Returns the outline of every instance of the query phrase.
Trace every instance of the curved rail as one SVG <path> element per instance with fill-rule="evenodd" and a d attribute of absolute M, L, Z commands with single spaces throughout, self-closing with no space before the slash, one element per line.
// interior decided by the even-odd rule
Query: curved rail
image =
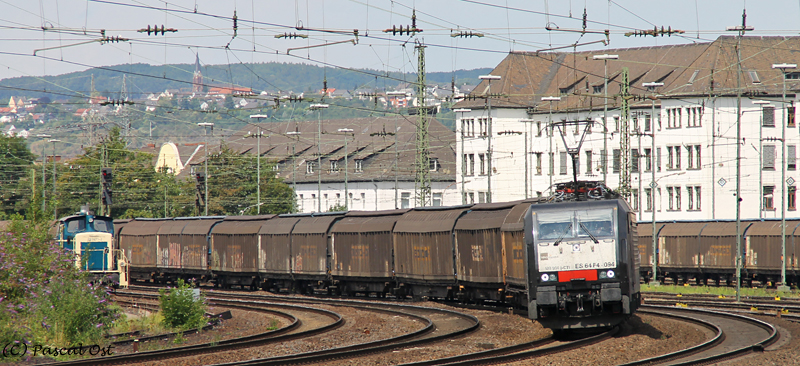
<path fill-rule="evenodd" d="M 709 323 L 719 330 L 718 335 L 711 340 L 695 347 L 669 354 L 632 362 L 625 365 L 633 365 L 656 364 L 669 361 L 673 365 L 692 365 L 709 363 L 734 358 L 752 352 L 758 352 L 778 340 L 778 333 L 776 328 L 770 324 L 759 320 L 741 315 L 700 309 L 692 309 L 647 305 L 642 305 L 638 311 L 651 313 L 660 317 L 665 314 L 687 318 L 687 316 L 676 313 L 687 312 L 698 314 L 706 319 L 693 318 L 695 322 Z M 746 339 L 759 337 L 753 334 L 754 327 L 767 332 L 767 337 L 749 341 Z M 738 325 L 725 324 L 719 318 L 733 319 Z M 733 334 L 744 335 L 740 337 L 726 337 L 726 330 Z M 752 327 L 748 330 L 743 328 L 742 324 Z M 740 345 L 743 341 L 747 345 Z M 746 332 L 752 332 L 748 336 Z"/>
<path fill-rule="evenodd" d="M 295 333 L 288 333 L 298 329 L 302 324 L 301 320 L 290 314 L 283 314 L 293 320 L 289 326 L 259 334 L 215 342 L 130 354 L 123 354 L 111 356 L 54 363 L 52 365 L 100 365 L 161 360 L 231 350 L 287 341 L 293 339 L 309 336 L 326 332 L 339 327 L 344 324 L 344 319 L 341 315 L 327 310 L 296 306 L 283 305 L 278 307 L 290 308 L 323 315 L 333 319 L 331 323 L 317 328 Z M 225 305 L 231 307 L 254 311 L 263 311 L 272 304 L 256 304 L 259 306 L 233 305 Z M 282 312 L 270 311 L 276 315 Z"/>

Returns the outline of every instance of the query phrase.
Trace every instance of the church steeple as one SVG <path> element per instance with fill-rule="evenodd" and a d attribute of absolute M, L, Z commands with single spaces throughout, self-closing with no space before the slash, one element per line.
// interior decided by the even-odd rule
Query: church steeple
<path fill-rule="evenodd" d="M 202 93 L 204 88 L 203 85 L 203 77 L 200 69 L 199 52 L 196 56 L 195 68 L 193 76 L 192 84 L 192 93 L 197 94 Z"/>

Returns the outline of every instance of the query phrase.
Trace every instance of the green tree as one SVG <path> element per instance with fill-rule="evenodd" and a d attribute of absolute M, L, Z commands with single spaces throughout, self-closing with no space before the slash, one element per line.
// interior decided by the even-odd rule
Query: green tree
<path fill-rule="evenodd" d="M 209 175 L 207 179 L 209 187 L 209 215 L 224 215 L 255 214 L 257 202 L 257 161 L 254 156 L 240 154 L 223 145 L 218 153 L 209 156 Z M 261 167 L 261 213 L 268 213 L 279 214 L 292 212 L 294 207 L 294 193 L 291 187 L 278 178 L 276 176 L 272 168 L 273 163 L 267 162 L 262 158 Z"/>
<path fill-rule="evenodd" d="M 163 213 L 163 190 L 160 186 L 162 181 L 175 178 L 166 173 L 154 171 L 153 163 L 154 157 L 150 154 L 129 150 L 119 128 L 115 126 L 104 139 L 97 145 L 86 148 L 84 153 L 72 161 L 59 167 L 57 182 L 58 190 L 58 211 L 62 213 L 72 213 L 83 204 L 88 204 L 92 207 L 98 207 L 100 200 L 100 168 L 111 167 L 113 172 L 112 190 L 113 194 L 110 216 L 117 218 L 123 218 L 135 216 L 160 217 Z"/>
<path fill-rule="evenodd" d="M 31 172 L 34 168 L 33 164 L 35 157 L 29 149 L 24 139 L 16 136 L 11 137 L 0 133 L 0 179 L 0 195 L 2 198 L 2 203 L 0 207 L 0 216 L 5 218 L 15 213 L 25 214 L 25 208 L 29 206 L 32 195 Z"/>

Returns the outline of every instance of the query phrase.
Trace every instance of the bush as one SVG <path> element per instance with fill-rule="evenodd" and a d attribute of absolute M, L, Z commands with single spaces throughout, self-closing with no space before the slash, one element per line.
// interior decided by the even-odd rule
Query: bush
<path fill-rule="evenodd" d="M 187 284 L 182 280 L 178 280 L 177 287 L 172 289 L 167 290 L 163 289 L 159 290 L 160 294 L 160 305 L 163 318 L 164 324 L 169 327 L 186 329 L 199 328 L 206 324 L 206 319 L 205 314 L 206 308 L 203 296 L 202 295 L 195 299 L 191 286 Z"/>
<path fill-rule="evenodd" d="M 109 288 L 99 282 L 90 285 L 87 274 L 76 268 L 73 261 L 74 255 L 47 238 L 48 224 L 17 219 L 12 222 L 9 231 L 0 233 L 0 344 L 17 341 L 66 347 L 80 343 L 89 344 L 102 342 L 104 334 L 118 316 L 118 311 L 110 307 Z"/>

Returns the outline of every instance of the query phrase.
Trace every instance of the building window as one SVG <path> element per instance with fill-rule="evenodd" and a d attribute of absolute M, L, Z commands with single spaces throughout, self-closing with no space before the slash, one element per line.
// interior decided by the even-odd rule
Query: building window
<path fill-rule="evenodd" d="M 356 159 L 355 161 L 354 159 L 355 165 L 355 171 L 356 173 L 360 173 L 363 172 L 363 159 Z"/>
<path fill-rule="evenodd" d="M 667 187 L 668 203 L 668 210 L 677 211 L 681 211 L 681 189 L 678 185 L 674 187 Z"/>
<path fill-rule="evenodd" d="M 635 189 L 631 191 L 632 208 L 634 211 L 638 211 L 640 202 L 639 201 L 639 191 Z"/>
<path fill-rule="evenodd" d="M 640 154 L 638 149 L 632 149 L 631 152 L 631 172 L 639 172 L 639 160 Z"/>
<path fill-rule="evenodd" d="M 313 207 L 312 208 L 312 212 L 317 206 L 317 199 L 316 194 L 313 194 L 311 195 L 312 199 L 312 203 Z"/>
<path fill-rule="evenodd" d="M 790 170 L 796 170 L 796 145 L 787 145 L 787 169 Z"/>
<path fill-rule="evenodd" d="M 764 145 L 762 153 L 762 170 L 775 170 L 775 153 L 776 145 Z"/>
<path fill-rule="evenodd" d="M 410 193 L 408 192 L 401 192 L 401 208 L 406 209 L 406 208 L 410 208 Z"/>
<path fill-rule="evenodd" d="M 699 169 L 698 170 L 702 168 L 701 151 L 701 145 L 694 145 L 695 149 L 695 169 Z"/>
<path fill-rule="evenodd" d="M 672 187 L 667 187 L 666 190 L 667 190 L 668 198 L 668 209 L 670 210 L 674 210 L 674 199 L 673 192 L 674 188 Z"/>
<path fill-rule="evenodd" d="M 667 149 L 667 153 L 668 157 L 667 162 L 667 169 L 670 170 L 674 169 L 674 156 L 673 152 L 674 150 L 672 146 L 668 146 Z"/>
<path fill-rule="evenodd" d="M 645 211 L 647 212 L 651 212 L 652 211 L 653 203 L 652 198 L 653 200 L 653 196 L 652 194 L 653 192 L 651 188 L 645 188 L 646 202 L 646 207 Z"/>
<path fill-rule="evenodd" d="M 763 107 L 762 108 L 762 126 L 765 127 L 775 127 L 775 107 L 773 106 L 765 106 Z"/>
<path fill-rule="evenodd" d="M 791 106 L 787 107 L 787 127 L 792 128 L 796 127 L 795 116 L 796 118 L 795 112 L 795 108 L 794 106 Z"/>
<path fill-rule="evenodd" d="M 433 193 L 432 198 L 432 206 L 437 206 L 435 207 L 442 206 L 442 193 Z"/>
<path fill-rule="evenodd" d="M 586 152 L 585 150 L 586 158 L 586 174 L 588 175 L 592 175 L 592 152 L 591 150 L 587 150 Z"/>
<path fill-rule="evenodd" d="M 304 210 L 304 199 L 303 194 L 299 194 L 299 200 L 298 198 L 300 208 L 300 212 L 303 212 Z"/>
<path fill-rule="evenodd" d="M 330 171 L 331 173 L 339 171 L 338 162 L 337 160 L 331 160 L 330 163 Z"/>
<path fill-rule="evenodd" d="M 475 163 L 474 154 L 468 154 L 469 166 L 469 170 L 468 175 L 473 177 L 475 169 Z"/>
<path fill-rule="evenodd" d="M 686 187 L 687 193 L 687 201 L 688 199 L 687 206 L 687 210 L 691 211 L 692 210 L 694 209 L 694 201 L 693 188 L 692 186 L 688 186 Z"/>
<path fill-rule="evenodd" d="M 478 203 L 485 203 L 486 201 L 486 193 L 484 192 L 478 192 Z"/>
<path fill-rule="evenodd" d="M 475 199 L 474 192 L 469 192 L 469 202 L 470 204 L 474 204 L 475 203 Z"/>
<path fill-rule="evenodd" d="M 542 135 L 541 123 L 542 122 L 538 121 L 536 123 L 536 137 L 541 137 Z"/>
<path fill-rule="evenodd" d="M 480 126 L 481 130 L 480 133 L 482 137 L 488 136 L 488 129 L 489 121 L 487 118 L 483 118 L 479 120 L 481 120 Z"/>
<path fill-rule="evenodd" d="M 645 158 L 645 172 L 650 172 L 652 169 L 652 160 L 653 158 L 652 153 L 652 149 L 648 148 L 644 148 Z"/>
<path fill-rule="evenodd" d="M 554 152 L 549 152 L 549 175 L 552 176 L 554 175 Z"/>
<path fill-rule="evenodd" d="M 542 154 L 541 152 L 537 152 L 536 154 L 535 152 L 536 166 L 536 175 L 541 175 L 542 173 Z"/>
<path fill-rule="evenodd" d="M 694 157 L 694 151 L 693 146 L 689 145 L 691 146 L 685 146 L 685 147 L 687 151 L 687 169 L 695 169 L 693 155 Z"/>
<path fill-rule="evenodd" d="M 787 197 L 787 210 L 794 211 L 796 211 L 797 207 L 796 202 L 796 187 L 794 186 L 790 186 L 786 188 L 788 188 Z"/>
<path fill-rule="evenodd" d="M 652 119 L 651 115 L 646 115 L 645 118 L 645 122 L 644 131 L 646 132 L 650 132 L 652 127 L 651 125 L 652 123 Z"/>
<path fill-rule="evenodd" d="M 559 151 L 560 165 L 560 174 L 562 175 L 566 175 L 567 173 L 567 154 L 565 151 L 561 151 L 560 153 Z"/>
<path fill-rule="evenodd" d="M 687 109 L 687 120 L 688 118 L 687 125 L 689 127 L 702 127 L 702 111 L 703 111 L 702 107 L 692 107 Z"/>
<path fill-rule="evenodd" d="M 309 174 L 313 174 L 314 172 L 314 167 L 315 163 L 310 161 L 307 161 L 306 164 L 306 173 Z"/>
<path fill-rule="evenodd" d="M 462 154 L 462 162 L 461 167 L 462 175 L 467 175 L 467 171 L 468 161 L 467 154 Z"/>
<path fill-rule="evenodd" d="M 619 132 L 620 124 L 620 117 L 618 116 L 614 116 L 613 118 L 615 127 L 614 132 Z"/>
<path fill-rule="evenodd" d="M 480 162 L 480 166 L 479 174 L 481 175 L 485 175 L 486 173 L 486 163 L 485 158 L 486 154 L 478 154 L 478 155 Z"/>
<path fill-rule="evenodd" d="M 661 171 L 661 147 L 657 147 L 656 150 L 656 171 L 659 172 Z"/>
<path fill-rule="evenodd" d="M 360 196 L 362 204 L 362 209 L 366 209 L 366 206 L 365 193 L 360 193 Z"/>
<path fill-rule="evenodd" d="M 340 193 L 336 193 L 336 206 L 340 206 L 341 204 L 340 205 L 340 200 L 341 196 Z"/>
<path fill-rule="evenodd" d="M 601 150 L 601 168 L 603 173 L 606 173 L 607 171 L 607 155 L 606 150 Z"/>
<path fill-rule="evenodd" d="M 439 166 L 438 159 L 439 158 L 430 158 L 429 161 L 430 171 L 434 172 L 438 171 Z"/>
<path fill-rule="evenodd" d="M 775 186 L 763 186 L 762 190 L 763 204 L 763 210 L 774 210 L 774 194 Z"/>
<path fill-rule="evenodd" d="M 619 173 L 620 171 L 621 158 L 619 149 L 613 149 L 612 154 L 612 172 L 615 173 Z"/>
<path fill-rule="evenodd" d="M 695 210 L 699 211 L 700 209 L 701 211 L 701 186 L 696 186 L 694 187 L 695 201 Z"/>

